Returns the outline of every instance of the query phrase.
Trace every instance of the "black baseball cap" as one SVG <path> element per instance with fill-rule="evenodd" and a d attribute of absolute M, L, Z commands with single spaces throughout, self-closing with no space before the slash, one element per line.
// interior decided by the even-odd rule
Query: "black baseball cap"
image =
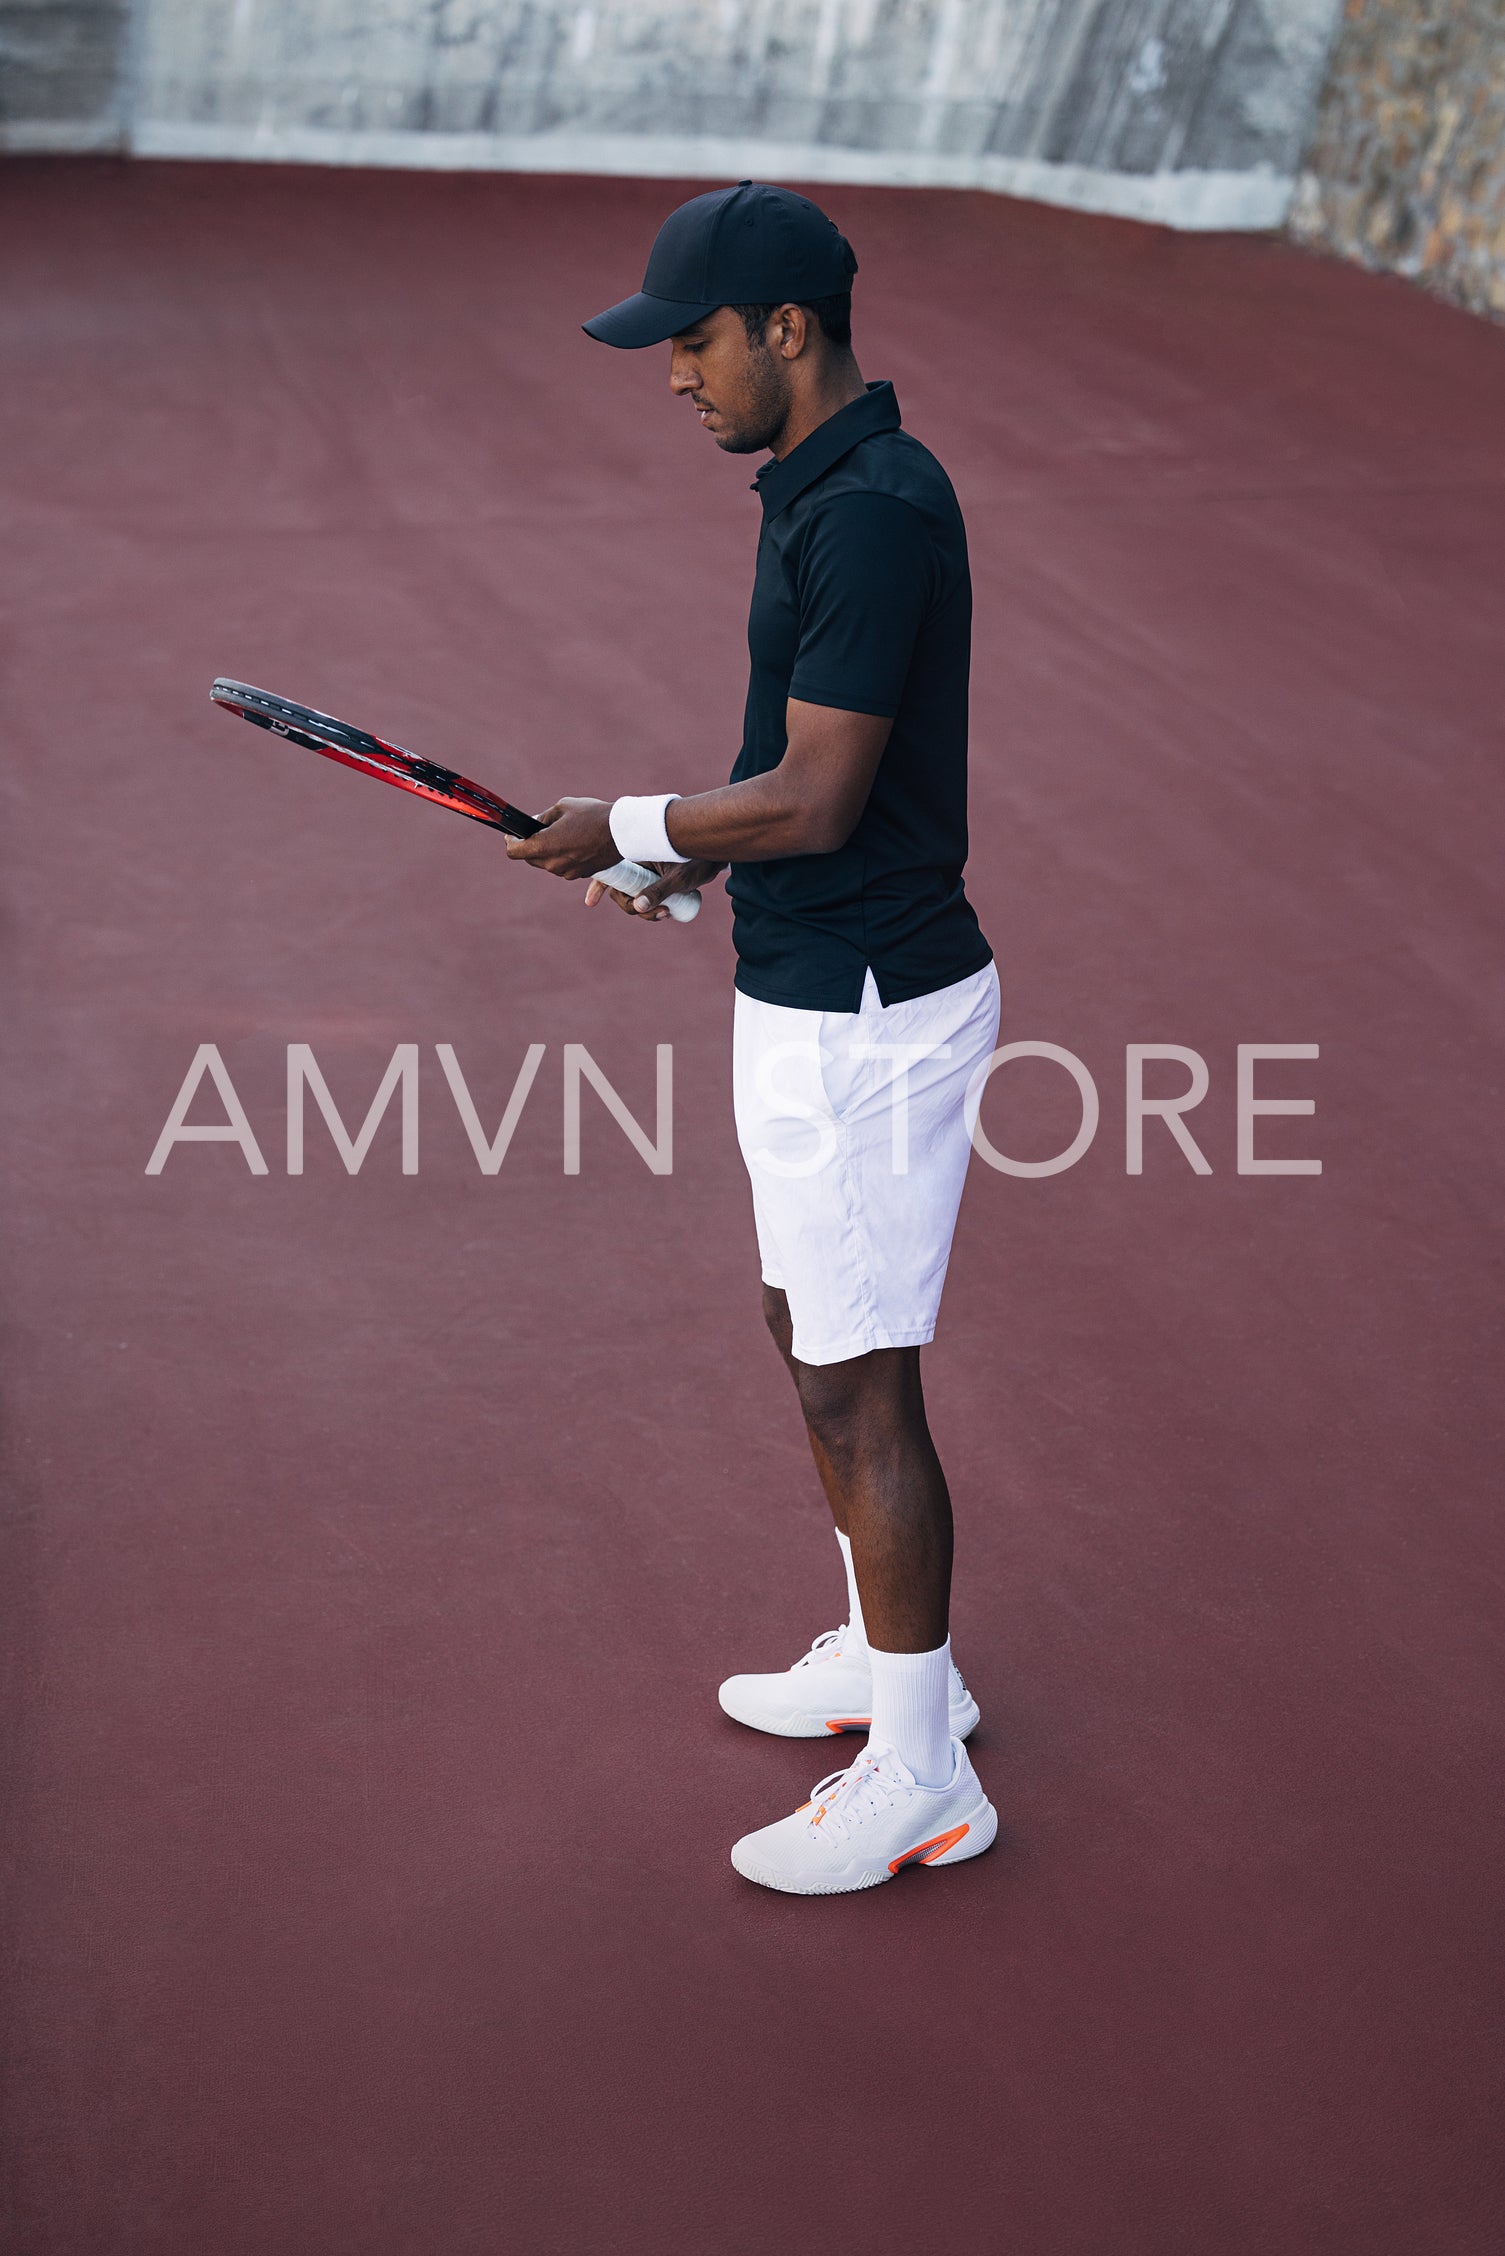
<path fill-rule="evenodd" d="M 662 225 L 650 253 L 642 291 L 582 324 L 588 336 L 617 347 L 637 349 L 666 341 L 724 304 L 803 302 L 848 292 L 858 264 L 849 244 L 818 206 L 788 189 L 746 181 L 698 196 L 677 208 Z"/>

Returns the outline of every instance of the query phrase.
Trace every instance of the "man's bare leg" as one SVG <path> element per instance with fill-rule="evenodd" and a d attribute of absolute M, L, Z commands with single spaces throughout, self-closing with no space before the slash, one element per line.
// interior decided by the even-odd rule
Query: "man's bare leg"
<path fill-rule="evenodd" d="M 926 1422 L 918 1348 L 882 1349 L 830 1366 L 801 1363 L 792 1353 L 792 1330 L 785 1293 L 763 1286 L 764 1317 L 798 1391 L 816 1468 L 838 1529 L 850 1538 L 869 1644 L 889 1653 L 930 1653 L 947 1641 L 953 1533 L 949 1490 Z"/>

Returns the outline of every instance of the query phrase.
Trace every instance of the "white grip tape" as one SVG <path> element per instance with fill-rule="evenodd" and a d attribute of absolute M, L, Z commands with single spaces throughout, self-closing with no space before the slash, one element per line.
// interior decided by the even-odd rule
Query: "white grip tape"
<path fill-rule="evenodd" d="M 659 882 L 659 873 L 633 861 L 623 860 L 595 873 L 596 879 L 616 891 L 635 896 Z M 688 923 L 698 915 L 701 905 L 701 894 L 694 889 L 669 896 L 662 905 L 674 921 Z"/>

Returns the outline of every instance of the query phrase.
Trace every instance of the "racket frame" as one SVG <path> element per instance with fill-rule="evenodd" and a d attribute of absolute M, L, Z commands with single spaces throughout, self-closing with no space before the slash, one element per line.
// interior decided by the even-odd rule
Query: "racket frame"
<path fill-rule="evenodd" d="M 485 787 L 445 767 L 321 711 L 242 682 L 220 676 L 211 687 L 211 701 L 260 728 L 516 838 L 532 837 L 546 826 Z M 658 881 L 659 873 L 634 861 L 622 860 L 595 874 L 599 881 L 621 893 L 636 896 Z M 700 908 L 700 893 L 691 891 L 672 896 L 662 904 L 674 921 L 690 922 Z"/>
<path fill-rule="evenodd" d="M 211 690 L 212 701 L 258 727 L 445 806 L 472 819 L 521 839 L 534 835 L 545 826 L 493 792 L 440 765 L 320 711 L 243 683 L 218 677 Z"/>

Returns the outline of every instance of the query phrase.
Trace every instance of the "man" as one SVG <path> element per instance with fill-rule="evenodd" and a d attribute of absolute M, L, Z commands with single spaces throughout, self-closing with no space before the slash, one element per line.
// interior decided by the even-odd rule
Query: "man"
<path fill-rule="evenodd" d="M 669 216 L 653 245 L 642 292 L 584 324 L 592 337 L 628 349 L 671 343 L 670 384 L 726 453 L 772 452 L 753 484 L 764 509 L 749 627 L 752 668 L 742 747 L 726 789 L 557 803 L 541 833 L 506 850 L 562 878 L 588 877 L 619 856 L 653 864 L 664 876 L 623 909 L 654 918 L 673 891 L 704 885 L 729 864 L 737 965 L 733 1088 L 739 1139 L 752 1179 L 767 1324 L 793 1378 L 846 1567 L 850 1619 L 787 1671 L 728 1679 L 720 1704 L 744 1724 L 789 1737 L 869 1729 L 865 1752 L 794 1814 L 738 1841 L 731 1860 L 744 1877 L 790 1893 L 831 1894 L 878 1884 L 909 1863 L 954 1864 L 989 1847 L 997 1821 L 962 1745 L 979 1714 L 951 1661 L 947 1623 L 953 1530 L 949 1497 L 925 1418 L 918 1350 L 932 1337 L 969 1151 L 966 1090 L 996 1044 L 999 989 L 990 951 L 964 893 L 970 589 L 963 523 L 945 472 L 901 427 L 891 385 L 865 385 L 850 346 L 851 249 L 819 208 L 787 190 L 748 183 L 694 198 Z"/>

